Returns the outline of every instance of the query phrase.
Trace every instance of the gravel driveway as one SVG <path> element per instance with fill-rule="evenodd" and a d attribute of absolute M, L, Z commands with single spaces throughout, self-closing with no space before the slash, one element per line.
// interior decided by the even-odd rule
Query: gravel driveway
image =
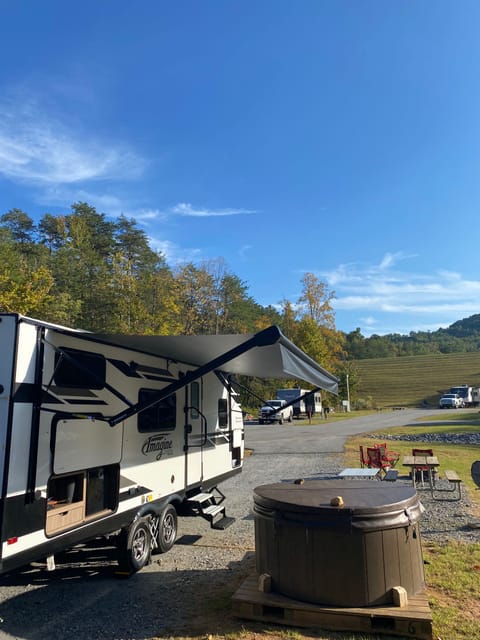
<path fill-rule="evenodd" d="M 179 523 L 179 541 L 169 553 L 153 556 L 153 563 L 127 580 L 115 575 L 116 565 L 113 550 L 93 545 L 77 548 L 56 558 L 57 570 L 48 573 L 40 563 L 0 578 L 0 639 L 51 640 L 136 640 L 184 635 L 225 633 L 241 627 L 241 623 L 231 618 L 225 606 L 241 581 L 254 570 L 254 525 L 251 510 L 253 489 L 258 485 L 303 477 L 335 475 L 343 466 L 343 446 L 346 436 L 406 423 L 426 414 L 424 410 L 404 410 L 400 416 L 393 412 L 339 422 L 325 421 L 318 425 L 297 424 L 281 426 L 246 426 L 246 446 L 254 452 L 246 459 L 243 472 L 221 486 L 228 499 L 227 514 L 236 517 L 236 522 L 224 532 L 212 530 L 202 519 L 181 519 Z M 456 538 L 479 542 L 478 530 L 468 528 L 468 501 L 433 503 L 426 490 L 420 490 L 420 497 L 427 509 L 421 522 L 422 536 L 429 539 Z"/>

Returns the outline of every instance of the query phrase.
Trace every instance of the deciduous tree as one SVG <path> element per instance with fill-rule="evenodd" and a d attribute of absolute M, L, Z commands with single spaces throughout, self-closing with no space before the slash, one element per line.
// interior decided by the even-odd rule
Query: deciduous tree
<path fill-rule="evenodd" d="M 312 273 L 306 273 L 302 279 L 302 294 L 298 300 L 299 309 L 302 315 L 308 315 L 319 325 L 323 325 L 331 328 L 335 328 L 334 314 L 332 306 L 332 301 L 335 296 L 334 292 L 330 291 L 326 283 L 322 281 Z"/>

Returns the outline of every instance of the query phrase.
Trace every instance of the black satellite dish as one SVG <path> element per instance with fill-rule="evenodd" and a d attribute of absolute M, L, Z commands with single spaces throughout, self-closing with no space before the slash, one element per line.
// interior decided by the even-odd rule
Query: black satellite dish
<path fill-rule="evenodd" d="M 471 467 L 471 475 L 473 480 L 477 486 L 478 487 L 480 487 L 480 460 L 474 461 Z"/>

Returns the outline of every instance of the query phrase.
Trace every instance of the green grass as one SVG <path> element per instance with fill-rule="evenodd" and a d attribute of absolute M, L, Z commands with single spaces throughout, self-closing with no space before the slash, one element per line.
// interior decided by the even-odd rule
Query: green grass
<path fill-rule="evenodd" d="M 428 587 L 427 591 L 433 616 L 434 628 L 440 638 L 447 638 L 451 640 L 469 640 L 480 637 L 480 544 L 464 544 L 452 542 L 442 545 L 436 545 L 432 544 L 424 546 L 425 574 Z"/>
<path fill-rule="evenodd" d="M 438 398 L 451 387 L 463 384 L 468 384 L 472 386 L 480 386 L 480 353 L 437 354 L 425 356 L 409 356 L 393 358 L 384 358 L 357 360 L 355 364 L 359 372 L 360 379 L 356 394 L 358 398 L 372 398 L 375 405 L 381 407 L 404 406 L 418 406 L 425 401 L 434 406 L 438 406 Z"/>
<path fill-rule="evenodd" d="M 453 541 L 443 544 L 423 544 L 427 593 L 433 616 L 433 638 L 445 640 L 472 640 L 480 637 L 480 543 L 468 544 Z M 229 621 L 223 634 L 209 633 L 198 635 L 178 636 L 167 640 L 392 640 L 395 636 L 326 631 L 311 629 L 297 629 L 253 622 L 243 623 L 229 619 L 230 591 L 226 595 L 215 600 L 211 613 L 218 616 L 222 611 Z M 389 441 L 389 448 L 398 451 L 403 455 L 411 454 L 412 446 L 433 448 L 441 463 L 440 469 L 453 468 L 458 472 L 473 502 L 477 504 L 480 514 L 480 492 L 471 479 L 470 468 L 472 462 L 480 458 L 480 447 L 439 443 L 396 441 Z M 459 417 L 468 424 L 435 425 L 418 422 L 416 426 L 401 426 L 384 430 L 382 434 L 417 435 L 436 433 L 444 434 L 475 433 L 480 430 L 480 416 L 478 411 L 445 413 L 440 412 L 436 415 L 427 417 L 431 421 L 455 420 Z M 373 435 L 381 442 L 380 433 L 366 434 L 350 438 L 346 445 L 345 454 L 345 466 L 359 467 L 358 446 L 370 444 L 376 440 L 366 436 Z M 331 414 L 327 421 L 336 421 L 371 414 L 372 410 L 345 414 L 341 413 Z M 292 426 L 309 424 L 307 420 L 293 422 Z M 398 412 L 400 421 L 402 412 Z"/>
<path fill-rule="evenodd" d="M 413 447 L 420 448 L 433 448 L 441 463 L 439 470 L 440 476 L 443 469 L 455 469 L 462 479 L 464 484 L 471 492 L 472 501 L 476 502 L 480 507 L 480 493 L 472 479 L 470 471 L 472 463 L 480 458 L 480 448 L 476 445 L 454 445 L 442 442 L 410 441 L 395 440 L 388 443 L 389 449 L 399 452 L 401 456 L 410 455 Z M 346 466 L 359 466 L 359 445 L 370 446 L 374 441 L 382 442 L 381 434 L 398 435 L 410 435 L 420 436 L 425 433 L 432 434 L 459 434 L 478 433 L 480 429 L 480 415 L 475 412 L 462 412 L 462 420 L 474 423 L 460 424 L 431 424 L 425 425 L 419 422 L 417 426 L 404 426 L 387 429 L 381 433 L 374 433 L 375 439 L 362 435 L 354 436 L 347 441 L 345 452 L 346 456 L 345 461 Z M 430 416 L 429 420 L 458 418 L 458 413 Z M 401 463 L 399 469 L 402 474 Z"/>
<path fill-rule="evenodd" d="M 451 640 L 469 640 L 480 637 L 480 542 L 472 544 L 460 543 L 452 540 L 444 544 L 423 544 L 427 592 L 433 616 L 434 637 Z M 471 478 L 470 470 L 472 462 L 480 458 L 480 450 L 479 446 L 450 444 L 424 441 L 405 441 L 389 440 L 389 449 L 398 451 L 402 456 L 411 454 L 412 446 L 423 448 L 433 448 L 441 463 L 439 470 L 450 468 L 457 471 L 475 507 L 472 520 L 476 520 L 475 513 L 480 513 L 480 492 Z M 420 435 L 428 433 L 452 434 L 469 433 L 479 433 L 479 413 L 473 412 L 462 412 L 461 419 L 472 422 L 468 424 L 436 425 L 418 423 L 418 426 L 403 426 L 384 430 L 383 435 Z M 374 435 L 380 443 L 382 434 L 376 433 L 351 437 L 346 446 L 346 465 L 359 466 L 359 444 L 368 445 L 376 440 L 365 436 Z M 457 413 L 434 416 L 439 420 L 459 418 Z"/>
<path fill-rule="evenodd" d="M 418 422 L 435 420 L 442 421 L 460 421 L 458 427 L 450 426 L 450 433 L 462 432 L 463 427 L 461 423 L 468 422 L 477 423 L 480 431 L 480 411 L 476 408 L 466 411 L 462 410 L 461 412 L 455 411 L 450 413 L 443 411 L 432 418 L 432 416 L 428 415 L 417 418 Z"/>

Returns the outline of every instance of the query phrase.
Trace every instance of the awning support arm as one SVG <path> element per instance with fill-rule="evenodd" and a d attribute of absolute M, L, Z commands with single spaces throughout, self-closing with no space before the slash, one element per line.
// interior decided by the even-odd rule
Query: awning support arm
<path fill-rule="evenodd" d="M 143 402 L 139 402 L 112 417 L 106 420 L 112 427 L 140 412 L 153 406 L 163 399 L 201 377 L 217 369 L 221 369 L 223 365 L 253 348 L 271 345 L 275 343 L 281 335 L 280 331 L 277 326 L 272 326 L 254 335 L 254 336 L 243 343 L 208 362 L 194 370 L 186 373 L 180 379 L 173 382 L 163 389 L 157 394 L 152 395 L 150 399 Z"/>
<path fill-rule="evenodd" d="M 240 382 L 235 378 L 234 379 L 232 375 L 228 376 L 228 377 L 230 384 L 234 387 L 238 387 L 242 389 L 252 396 L 256 399 L 260 400 L 264 405 L 267 401 L 253 391 L 248 387 Z"/>

